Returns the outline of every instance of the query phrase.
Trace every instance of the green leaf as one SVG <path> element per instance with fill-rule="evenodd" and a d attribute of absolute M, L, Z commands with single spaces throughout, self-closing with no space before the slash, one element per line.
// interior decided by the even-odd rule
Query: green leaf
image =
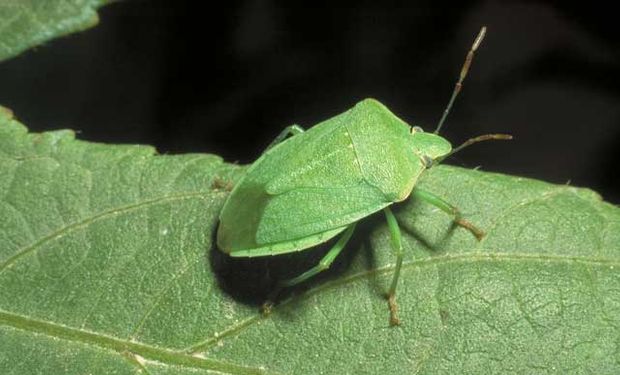
<path fill-rule="evenodd" d="M 90 28 L 98 23 L 97 8 L 111 1 L 109 0 L 0 0 L 0 61 L 4 60 L 17 55 L 27 49 L 57 37 Z"/>
<path fill-rule="evenodd" d="M 157 155 L 151 147 L 95 144 L 76 140 L 70 130 L 31 134 L 4 109 L 0 116 L 0 374 L 71 374 L 100 373 L 197 374 L 201 373 L 264 374 L 477 374 L 620 373 L 620 209 L 604 202 L 591 190 L 448 166 L 435 167 L 426 174 L 420 185 L 458 205 L 466 217 L 489 233 L 481 243 L 463 229 L 451 227 L 450 217 L 425 204 L 412 201 L 399 205 L 396 212 L 404 232 L 405 262 L 397 295 L 402 326 L 389 328 L 387 304 L 382 294 L 387 290 L 394 262 L 387 229 L 380 214 L 363 221 L 351 245 L 327 276 L 309 283 L 264 316 L 258 312 L 261 297 L 251 293 L 264 278 L 264 258 L 232 262 L 213 248 L 218 213 L 227 195 L 226 186 L 241 176 L 245 168 L 225 163 L 214 155 Z M 305 267 L 325 248 L 270 259 L 277 273 Z"/>

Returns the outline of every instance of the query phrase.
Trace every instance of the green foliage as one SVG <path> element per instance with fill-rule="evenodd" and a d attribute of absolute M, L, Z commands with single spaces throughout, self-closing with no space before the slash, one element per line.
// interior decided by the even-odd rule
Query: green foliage
<path fill-rule="evenodd" d="M 90 28 L 98 23 L 97 8 L 111 0 L 0 0 L 0 61 L 13 57 L 27 49 L 57 37 Z"/>
<path fill-rule="evenodd" d="M 489 233 L 481 243 L 465 230 L 452 228 L 449 217 L 431 206 L 411 200 L 397 207 L 396 214 L 404 230 L 403 244 L 406 254 L 399 290 L 401 327 L 389 327 L 387 305 L 381 294 L 387 290 L 393 263 L 388 230 L 381 215 L 364 222 L 340 263 L 327 279 L 315 281 L 275 308 L 270 316 L 260 315 L 257 305 L 243 303 L 235 291 L 251 281 L 243 275 L 225 289 L 211 258 L 218 253 L 213 241 L 219 211 L 227 195 L 227 182 L 239 180 L 245 168 L 225 163 L 213 155 L 157 155 L 151 147 L 95 144 L 76 140 L 70 130 L 31 134 L 4 109 L 0 113 L 0 374 L 59 374 L 108 373 L 191 374 L 215 372 L 234 374 L 388 374 L 620 373 L 620 209 L 606 203 L 590 190 L 447 166 L 434 167 L 421 179 L 420 186 L 460 206 L 466 217 Z"/>

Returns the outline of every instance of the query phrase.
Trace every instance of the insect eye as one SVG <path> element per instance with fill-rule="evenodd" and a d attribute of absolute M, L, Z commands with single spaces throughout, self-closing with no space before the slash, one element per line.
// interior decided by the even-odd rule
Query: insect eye
<path fill-rule="evenodd" d="M 427 169 L 432 167 L 434 162 L 434 160 L 430 157 L 426 155 L 422 155 L 422 160 L 424 164 Z"/>
<path fill-rule="evenodd" d="M 422 128 L 417 126 L 415 126 L 411 128 L 411 133 L 418 132 L 424 133 L 422 132 L 424 132 Z"/>

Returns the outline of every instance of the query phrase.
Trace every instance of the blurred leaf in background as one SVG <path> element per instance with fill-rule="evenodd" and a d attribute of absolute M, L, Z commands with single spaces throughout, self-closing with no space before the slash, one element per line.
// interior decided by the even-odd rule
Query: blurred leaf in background
<path fill-rule="evenodd" d="M 0 3 L 0 61 L 13 57 L 29 48 L 36 46 L 57 37 L 86 29 L 95 26 L 98 22 L 97 8 L 111 1 L 110 0 L 3 0 Z"/>

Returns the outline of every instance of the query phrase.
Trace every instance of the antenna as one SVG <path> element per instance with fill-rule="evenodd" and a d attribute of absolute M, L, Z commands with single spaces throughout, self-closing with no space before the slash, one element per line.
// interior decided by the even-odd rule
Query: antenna
<path fill-rule="evenodd" d="M 435 130 L 433 134 L 437 134 L 440 130 L 447 117 L 447 116 L 451 109 L 456 98 L 461 90 L 465 77 L 466 77 L 474 56 L 475 52 L 481 43 L 486 33 L 486 26 L 483 26 L 477 36 L 471 48 L 467 54 L 461 70 L 459 78 L 452 93 L 451 97 Z"/>
<path fill-rule="evenodd" d="M 466 141 L 454 149 L 449 153 L 440 158 L 433 161 L 434 164 L 439 163 L 448 157 L 475 143 L 492 140 L 511 140 L 513 139 L 512 135 L 506 134 L 484 134 L 486 135 L 481 135 L 470 139 Z"/>
<path fill-rule="evenodd" d="M 454 154 L 460 151 L 464 148 L 476 143 L 485 141 L 494 140 L 509 140 L 513 139 L 512 135 L 506 134 L 486 134 L 484 135 L 478 136 L 470 139 L 466 141 L 462 144 L 452 150 L 447 156 Z"/>

